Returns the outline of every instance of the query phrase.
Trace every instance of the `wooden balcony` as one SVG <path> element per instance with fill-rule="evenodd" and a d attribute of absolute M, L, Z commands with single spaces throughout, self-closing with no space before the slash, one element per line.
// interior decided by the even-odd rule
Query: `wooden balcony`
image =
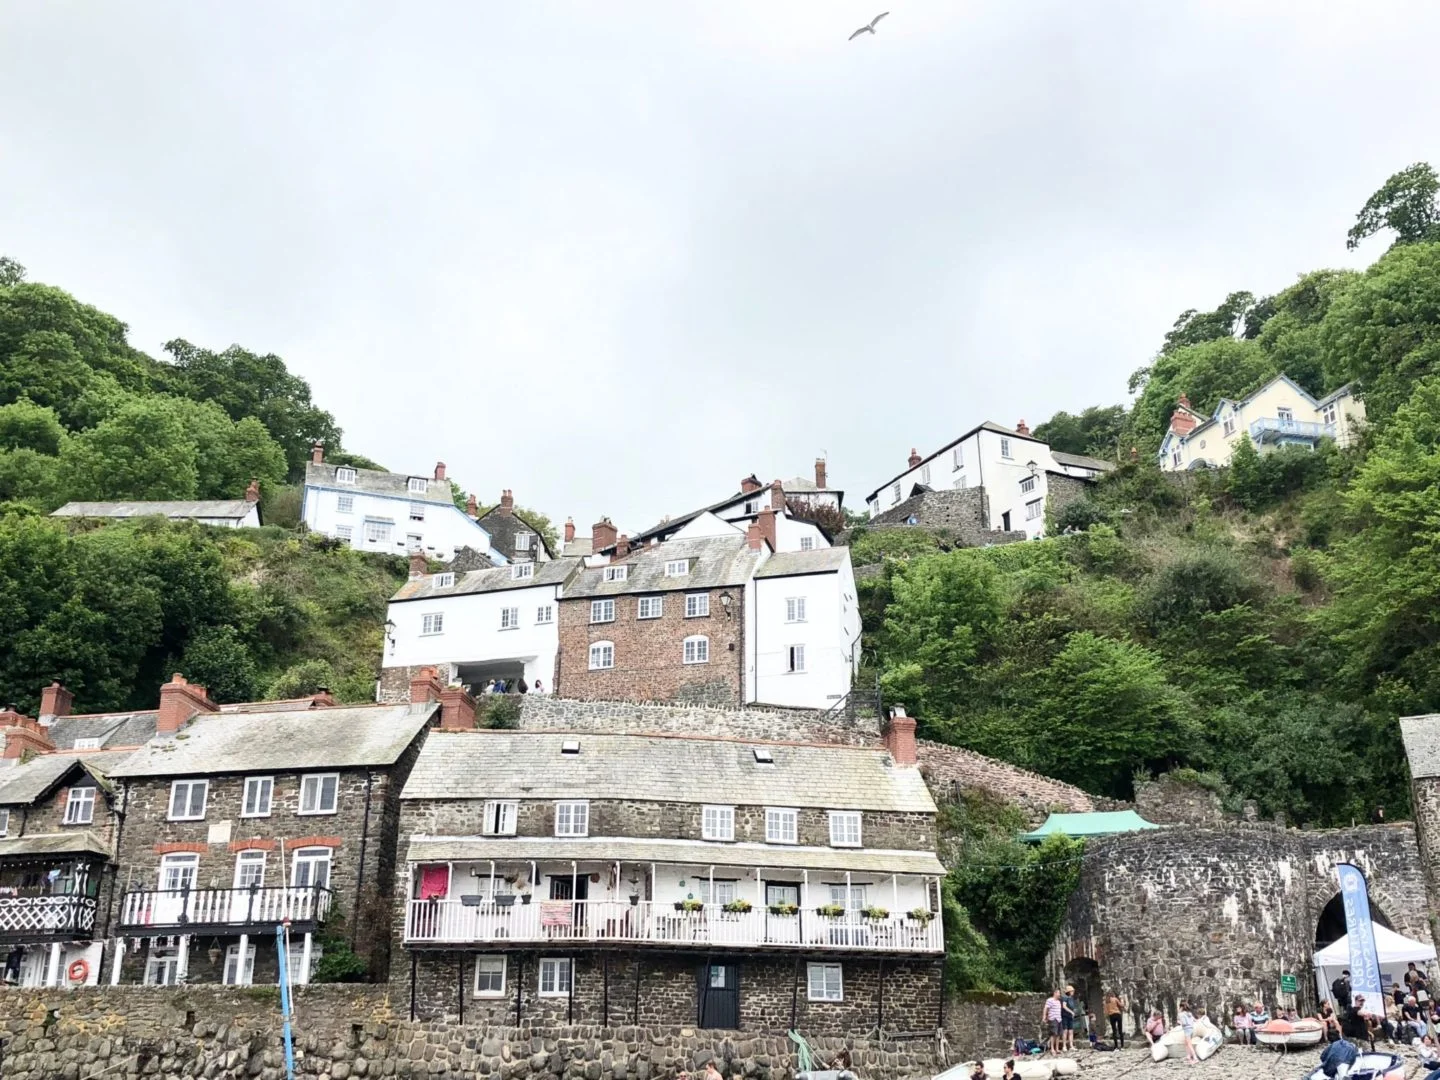
<path fill-rule="evenodd" d="M 118 927 L 125 933 L 150 930 L 172 933 L 210 930 L 237 933 L 247 929 L 271 928 L 287 920 L 299 930 L 314 929 L 325 921 L 331 902 L 331 893 L 327 888 L 307 887 L 259 887 L 232 889 L 132 890 L 122 896 Z"/>
<path fill-rule="evenodd" d="M 404 939 L 410 946 L 564 946 L 650 945 L 669 948 L 839 951 L 878 953 L 939 954 L 944 947 L 939 916 L 922 921 L 901 913 L 870 919 L 857 910 L 834 916 L 803 909 L 791 914 L 776 914 L 760 906 L 747 911 L 727 911 L 717 904 L 688 910 L 673 903 L 612 901 L 536 901 L 531 904 L 478 902 L 467 899 L 409 900 Z"/>
<path fill-rule="evenodd" d="M 0 896 L 0 940 L 9 943 L 32 943 L 86 939 L 94 933 L 98 903 L 95 898 L 81 895 L 35 895 L 31 896 Z"/>

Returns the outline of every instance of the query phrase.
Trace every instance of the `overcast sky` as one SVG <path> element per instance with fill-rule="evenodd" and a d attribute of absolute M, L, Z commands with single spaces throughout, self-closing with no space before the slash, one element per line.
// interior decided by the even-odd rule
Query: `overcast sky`
<path fill-rule="evenodd" d="M 346 446 L 399 471 L 426 471 L 437 458 L 486 502 L 509 486 L 520 502 L 587 527 L 602 513 L 629 531 L 726 495 L 752 470 L 763 480 L 808 475 L 821 452 L 852 507 L 899 469 L 912 444 L 925 453 L 982 420 L 1038 423 L 1055 411 L 1126 400 L 1126 375 L 1146 362 L 1181 309 L 1213 306 L 1231 289 L 1273 292 L 1319 266 L 1363 265 L 1383 252 L 1384 239 L 1348 255 L 1343 236 L 1366 197 L 1393 172 L 1419 159 L 1440 163 L 1440 82 L 1434 75 L 1440 4 L 1142 0 L 894 0 L 876 36 L 847 41 L 887 0 L 736 0 L 567 3 L 43 2 L 0 5 L 0 252 L 130 323 L 132 343 L 156 356 L 167 338 L 280 353 L 344 427 Z"/>

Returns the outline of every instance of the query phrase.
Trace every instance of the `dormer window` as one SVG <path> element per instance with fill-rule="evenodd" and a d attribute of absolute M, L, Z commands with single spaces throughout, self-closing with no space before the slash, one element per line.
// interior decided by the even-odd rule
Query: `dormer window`
<path fill-rule="evenodd" d="M 408 481 L 408 492 L 414 494 L 424 494 L 428 492 L 428 479 L 420 477 L 410 477 Z"/>
<path fill-rule="evenodd" d="M 688 576 L 689 572 L 689 559 L 682 559 L 667 561 L 665 565 L 664 574 L 667 577 L 679 577 Z"/>
<path fill-rule="evenodd" d="M 749 515 L 757 514 L 759 510 L 759 504 L 758 500 L 747 500 L 744 504 L 744 514 Z"/>
<path fill-rule="evenodd" d="M 534 563 L 516 563 L 511 567 L 512 580 L 516 580 L 533 578 L 534 572 Z"/>
<path fill-rule="evenodd" d="M 455 582 L 455 577 L 454 573 L 442 573 L 435 576 L 434 584 L 436 588 L 448 588 L 453 586 Z"/>
<path fill-rule="evenodd" d="M 516 551 L 529 551 L 531 547 L 531 533 L 520 532 L 515 537 L 514 546 Z"/>
<path fill-rule="evenodd" d="M 341 484 L 354 484 L 356 481 L 356 470 L 348 467 L 338 467 L 335 473 L 335 482 Z"/>
<path fill-rule="evenodd" d="M 604 579 L 607 582 L 623 582 L 627 580 L 629 567 L 626 565 L 610 566 L 605 568 Z"/>

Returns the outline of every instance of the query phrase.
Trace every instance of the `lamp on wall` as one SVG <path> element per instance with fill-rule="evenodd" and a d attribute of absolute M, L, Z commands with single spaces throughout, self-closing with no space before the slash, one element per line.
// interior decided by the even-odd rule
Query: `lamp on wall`
<path fill-rule="evenodd" d="M 210 963 L 213 967 L 218 964 L 221 954 L 221 950 L 218 943 L 218 939 L 212 939 L 212 943 L 207 952 Z"/>
<path fill-rule="evenodd" d="M 389 643 L 393 646 L 395 643 L 394 633 L 396 629 L 396 624 L 388 618 L 384 624 L 385 635 Z"/>
<path fill-rule="evenodd" d="M 1039 468 L 1037 463 L 1033 460 L 1028 461 L 1026 466 L 1031 476 L 1035 476 L 1038 475 Z"/>
<path fill-rule="evenodd" d="M 733 602 L 733 598 L 729 592 L 723 592 L 720 597 L 722 607 L 727 617 L 731 614 L 731 609 Z"/>

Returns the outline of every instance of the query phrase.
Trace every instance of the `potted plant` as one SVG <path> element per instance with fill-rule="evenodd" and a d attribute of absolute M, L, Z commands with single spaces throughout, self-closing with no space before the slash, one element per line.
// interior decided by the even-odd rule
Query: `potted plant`
<path fill-rule="evenodd" d="M 723 912 L 734 914 L 751 912 L 753 905 L 748 899 L 738 898 L 723 905 Z"/>
<path fill-rule="evenodd" d="M 773 915 L 790 917 L 795 916 L 798 912 L 798 904 L 787 902 L 771 903 L 768 907 L 769 913 Z"/>
<path fill-rule="evenodd" d="M 513 906 L 515 902 L 515 894 L 498 894 L 494 896 L 494 901 L 497 906 L 504 908 Z"/>
<path fill-rule="evenodd" d="M 839 917 L 845 915 L 845 909 L 843 905 L 831 903 L 817 907 L 816 914 L 826 917 Z"/>
<path fill-rule="evenodd" d="M 630 906 L 637 906 L 640 899 L 639 893 L 633 893 L 628 896 Z"/>
<path fill-rule="evenodd" d="M 530 892 L 520 893 L 521 903 L 527 905 L 531 903 L 532 896 Z"/>
<path fill-rule="evenodd" d="M 934 913 L 927 908 L 923 907 L 916 907 L 909 912 L 909 917 L 914 920 L 922 924 L 926 924 L 934 918 Z"/>
<path fill-rule="evenodd" d="M 687 913 L 701 911 L 704 907 L 703 902 L 692 897 L 675 902 L 675 910 Z"/>
<path fill-rule="evenodd" d="M 890 914 L 888 909 L 873 904 L 867 906 L 862 910 L 862 914 L 866 919 L 875 920 L 883 920 L 888 919 Z"/>

